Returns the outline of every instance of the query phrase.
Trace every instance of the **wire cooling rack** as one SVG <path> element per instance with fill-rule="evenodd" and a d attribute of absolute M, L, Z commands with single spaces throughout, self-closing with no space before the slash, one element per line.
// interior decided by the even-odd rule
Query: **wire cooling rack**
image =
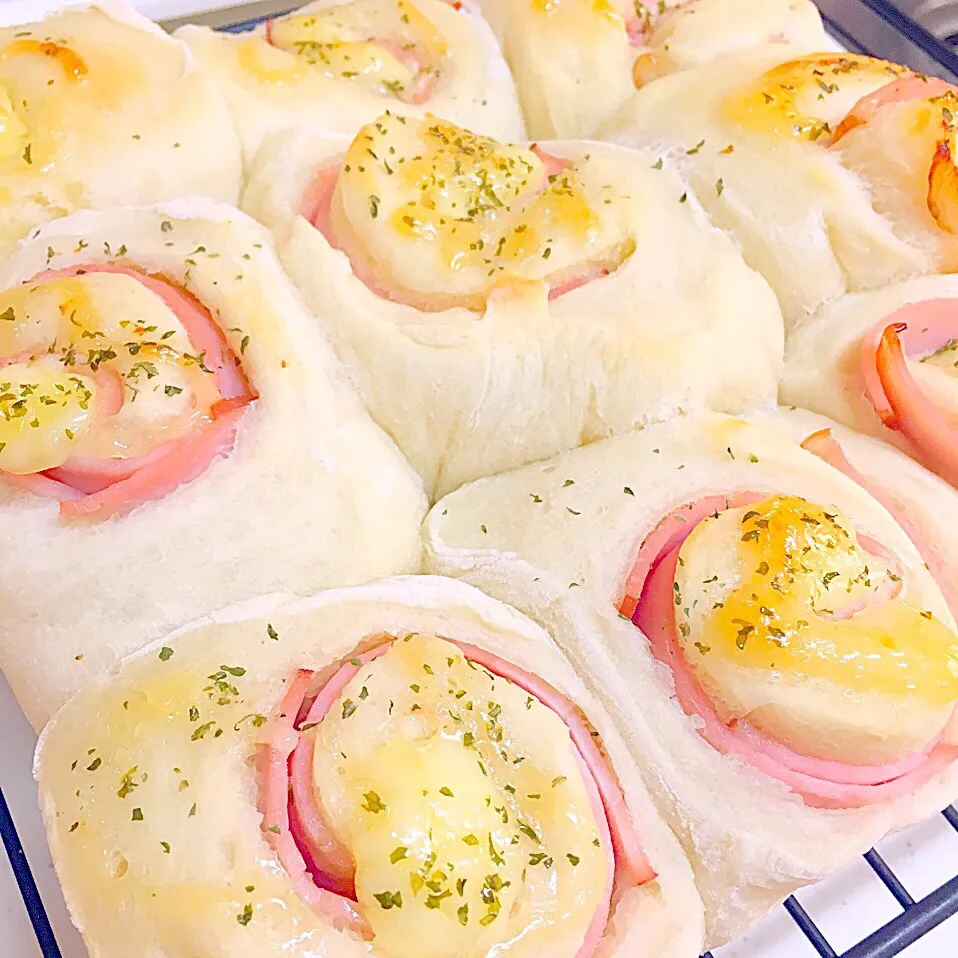
<path fill-rule="evenodd" d="M 793 896 L 785 901 L 783 909 L 814 951 L 821 958 L 893 958 L 931 932 L 947 919 L 958 913 L 958 854 L 954 859 L 955 876 L 916 901 L 906 888 L 904 882 L 879 851 L 873 849 L 865 854 L 864 861 L 897 904 L 899 914 L 860 940 L 841 951 L 837 950 L 803 905 Z M 43 901 L 5 798 L 0 789 L 0 835 L 43 958 L 63 958 Z M 958 837 L 958 810 L 950 806 L 941 814 Z M 939 958 L 956 955 L 956 946 L 943 945 L 926 954 Z M 724 948 L 716 953 L 707 953 L 702 958 L 720 958 L 728 949 Z M 757 947 L 749 953 L 763 954 Z M 70 954 L 65 958 L 79 958 Z"/>

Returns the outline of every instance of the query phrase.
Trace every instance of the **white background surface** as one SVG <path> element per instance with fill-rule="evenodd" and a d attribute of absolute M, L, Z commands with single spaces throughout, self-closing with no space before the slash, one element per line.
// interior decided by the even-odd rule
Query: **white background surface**
<path fill-rule="evenodd" d="M 35 737 L 19 711 L 5 682 L 0 679 L 0 784 L 20 834 L 64 958 L 82 958 L 86 951 L 69 920 L 45 843 L 31 771 Z M 797 896 L 839 954 L 898 914 L 898 905 L 862 859 L 845 872 L 817 886 L 799 892 Z M 958 873 L 958 834 L 941 817 L 881 843 L 880 851 L 916 901 Z M 817 958 L 816 952 L 781 908 L 742 941 L 715 951 L 716 958 Z M 5 958 L 38 958 L 40 953 L 6 857 L 0 854 L 0 954 Z M 904 958 L 954 958 L 958 953 L 958 915 L 904 952 Z M 134 5 L 153 18 L 180 16 L 199 10 L 231 5 L 217 0 L 140 0 Z M 54 0 L 0 0 L 0 23 L 15 23 L 33 19 L 58 5 Z"/>

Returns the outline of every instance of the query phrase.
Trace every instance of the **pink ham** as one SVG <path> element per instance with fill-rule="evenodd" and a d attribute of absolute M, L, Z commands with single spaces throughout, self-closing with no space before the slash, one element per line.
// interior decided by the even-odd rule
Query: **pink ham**
<path fill-rule="evenodd" d="M 262 796 L 264 834 L 293 882 L 295 892 L 315 913 L 338 929 L 351 932 L 365 938 L 371 938 L 371 929 L 349 899 L 320 887 L 313 881 L 302 853 L 290 830 L 289 809 L 289 759 L 301 738 L 296 726 L 296 719 L 309 689 L 313 672 L 299 669 L 292 678 L 277 715 L 273 720 L 270 740 L 267 749 L 267 765 Z"/>
<path fill-rule="evenodd" d="M 844 474 L 867 492 L 889 512 L 917 549 L 940 589 L 953 615 L 958 619 L 958 581 L 954 570 L 942 563 L 935 550 L 931 548 L 909 517 L 908 511 L 879 483 L 867 479 L 850 463 L 830 429 L 823 429 L 806 437 L 800 445 Z"/>
<path fill-rule="evenodd" d="M 931 354 L 958 337 L 958 299 L 935 299 L 905 305 L 875 325 L 864 338 L 861 345 L 860 364 L 865 396 L 885 426 L 899 433 L 907 439 L 920 461 L 953 484 L 958 485 L 958 429 L 953 412 L 942 410 L 922 392 L 907 368 L 906 357 L 914 359 Z"/>
<path fill-rule="evenodd" d="M 296 725 L 313 726 L 320 723 L 361 668 L 390 650 L 393 639 L 389 636 L 385 643 L 352 655 L 335 670 L 323 670 L 321 685 L 308 709 L 305 704 L 311 686 L 317 684 L 313 673 L 301 670 L 295 675 L 273 726 L 264 794 L 264 823 L 272 844 L 299 891 L 302 876 L 311 872 L 315 889 L 306 900 L 323 915 L 340 917 L 354 895 L 352 857 L 324 820 L 314 792 L 312 776 L 313 751 L 311 737 L 302 737 Z M 612 866 L 602 900 L 591 922 L 576 958 L 590 958 L 604 934 L 612 904 L 613 889 L 643 884 L 657 877 L 644 854 L 620 788 L 592 730 L 577 708 L 547 682 L 476 646 L 447 639 L 457 646 L 468 660 L 520 687 L 552 710 L 566 722 L 600 832 L 599 838 Z"/>
<path fill-rule="evenodd" d="M 96 264 L 43 272 L 29 281 L 30 285 L 95 272 L 121 274 L 135 279 L 161 298 L 181 322 L 194 349 L 210 371 L 221 397 L 209 411 L 209 418 L 199 418 L 185 436 L 162 443 L 144 456 L 100 460 L 75 456 L 59 467 L 34 476 L 13 477 L 3 472 L 5 481 L 41 496 L 59 499 L 61 515 L 101 519 L 127 513 L 139 505 L 162 497 L 182 484 L 199 477 L 216 457 L 228 453 L 235 438 L 235 429 L 246 405 L 255 398 L 234 352 L 230 348 L 220 327 L 196 298 L 163 279 L 118 264 Z M 104 415 L 116 414 L 123 405 L 123 386 L 115 372 L 103 365 L 93 374 L 97 381 L 99 402 L 107 404 Z"/>
<path fill-rule="evenodd" d="M 895 764 L 868 766 L 836 762 L 800 755 L 768 737 L 745 721 L 723 723 L 688 665 L 677 636 L 673 585 L 680 546 L 700 521 L 727 508 L 738 508 L 763 497 L 755 493 L 739 493 L 728 496 L 710 496 L 674 511 L 645 539 L 627 585 L 627 595 L 641 598 L 624 600 L 621 613 L 627 614 L 648 639 L 655 658 L 671 667 L 677 700 L 686 713 L 703 721 L 699 732 L 714 749 L 736 757 L 789 786 L 811 806 L 826 808 L 856 808 L 891 800 L 913 791 L 958 758 L 958 748 L 935 743 Z"/>
<path fill-rule="evenodd" d="M 354 875 L 355 865 L 350 851 L 336 838 L 335 834 L 326 822 L 316 799 L 313 784 L 313 764 L 314 742 L 312 736 L 303 736 L 294 751 L 290 765 L 290 817 L 293 834 L 300 846 L 308 851 L 314 882 L 348 898 L 355 899 Z M 320 723 L 339 697 L 345 687 L 362 667 L 386 652 L 390 645 L 379 646 L 352 658 L 360 663 L 359 666 L 350 661 L 340 667 L 321 688 L 305 717 L 305 725 L 316 725 Z"/>

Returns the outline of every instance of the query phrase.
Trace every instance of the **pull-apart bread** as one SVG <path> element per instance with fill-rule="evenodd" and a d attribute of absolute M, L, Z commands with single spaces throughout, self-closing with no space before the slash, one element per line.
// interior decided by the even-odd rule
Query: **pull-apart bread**
<path fill-rule="evenodd" d="M 938 811 L 958 795 L 958 635 L 945 593 L 955 591 L 925 561 L 955 570 L 958 552 L 954 539 L 926 518 L 904 516 L 908 530 L 851 476 L 798 445 L 781 424 L 758 425 L 726 417 L 703 415 L 678 419 L 464 487 L 436 504 L 427 521 L 427 566 L 464 579 L 518 608 L 546 627 L 617 721 L 658 803 L 692 860 L 706 909 L 710 947 L 738 935 L 799 885 L 823 878 L 886 834 Z M 937 497 L 954 513 L 956 494 L 926 473 Z M 906 507 L 938 512 L 934 498 L 911 502 L 897 494 Z"/>
<path fill-rule="evenodd" d="M 277 596 L 253 600 L 198 621 L 126 660 L 118 671 L 81 691 L 47 726 L 37 751 L 36 772 L 53 856 L 75 921 L 98 958 L 277 955 L 388 958 L 541 958 L 698 958 L 702 943 L 702 911 L 687 861 L 651 803 L 633 759 L 603 705 L 588 691 L 543 631 L 521 615 L 461 582 L 417 576 L 324 593 L 305 599 Z"/>
<path fill-rule="evenodd" d="M 267 589 L 306 592 L 327 586 L 362 582 L 384 574 L 419 571 L 419 525 L 425 506 L 421 485 L 390 440 L 370 421 L 334 356 L 279 267 L 265 230 L 231 207 L 195 200 L 107 213 L 81 213 L 47 225 L 0 268 L 0 542 L 0 604 L 3 608 L 0 663 L 29 719 L 38 727 L 78 688 L 136 648 L 195 617 Z"/>

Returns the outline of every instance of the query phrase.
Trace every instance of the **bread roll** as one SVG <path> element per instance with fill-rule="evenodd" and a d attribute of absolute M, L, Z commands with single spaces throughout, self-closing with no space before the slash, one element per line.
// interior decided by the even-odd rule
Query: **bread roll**
<path fill-rule="evenodd" d="M 519 140 L 523 135 L 523 123 L 514 84 L 491 31 L 470 0 L 453 4 L 441 0 L 317 0 L 288 15 L 270 21 L 250 33 L 234 35 L 188 24 L 177 31 L 230 104 L 248 161 L 252 159 L 266 135 L 295 126 L 351 134 L 386 110 L 416 116 L 431 113 L 494 136 Z"/>
<path fill-rule="evenodd" d="M 644 4 L 630 0 L 480 0 L 480 5 L 498 35 L 515 76 L 530 136 L 546 138 L 577 138 L 589 136 L 621 106 L 635 90 L 658 77 L 691 67 L 725 53 L 742 51 L 768 42 L 788 42 L 813 50 L 825 45 L 826 40 L 818 10 L 807 0 L 693 0 Z"/>
<path fill-rule="evenodd" d="M 203 195 L 236 204 L 241 184 L 241 162 L 238 138 L 225 102 L 198 69 L 188 50 L 120 0 L 105 1 L 66 9 L 40 21 L 0 29 L 0 253 L 5 255 L 32 227 L 83 208 L 98 209 L 163 201 L 186 195 Z"/>
<path fill-rule="evenodd" d="M 714 222 L 737 236 L 748 263 L 764 274 L 778 294 L 788 322 L 794 322 L 843 292 L 872 289 L 922 273 L 955 270 L 958 254 L 954 233 L 958 223 L 958 176 L 952 160 L 955 134 L 951 120 L 958 90 L 943 81 L 914 74 L 895 63 L 844 53 L 815 53 L 778 45 L 724 58 L 650 85 L 635 95 L 599 133 L 618 143 L 655 147 L 674 159 L 699 193 Z"/>
<path fill-rule="evenodd" d="M 837 869 L 889 832 L 933 814 L 958 795 L 954 657 L 958 648 L 952 612 L 917 548 L 884 507 L 857 484 L 771 427 L 703 414 L 675 420 L 467 486 L 437 503 L 426 522 L 427 568 L 464 579 L 520 609 L 548 629 L 619 723 L 659 806 L 690 856 L 706 909 L 709 948 L 733 939 L 792 891 Z M 953 551 L 939 534 L 936 547 L 944 557 Z"/>
<path fill-rule="evenodd" d="M 194 199 L 155 207 L 80 214 L 49 224 L 6 261 L 0 276 L 0 541 L 19 544 L 0 556 L 0 594 L 6 625 L 0 640 L 0 663 L 30 721 L 38 728 L 68 696 L 131 651 L 191 618 L 264 589 L 300 591 L 419 569 L 419 527 L 424 508 L 421 486 L 393 445 L 368 418 L 321 335 L 278 266 L 266 231 L 230 207 Z"/>
<path fill-rule="evenodd" d="M 955 353 L 958 336 L 958 277 L 930 276 L 836 299 L 796 326 L 789 339 L 785 372 L 781 388 L 781 401 L 815 410 L 851 427 L 894 444 L 953 484 L 958 484 L 958 435 L 951 421 L 958 406 Z"/>
<path fill-rule="evenodd" d="M 730 240 L 709 225 L 683 181 L 653 156 L 589 142 L 507 146 L 433 119 L 421 121 L 386 114 L 350 142 L 302 132 L 281 136 L 260 156 L 243 201 L 247 212 L 276 229 L 285 265 L 313 307 L 353 375 L 374 418 L 400 445 L 434 497 L 467 481 L 698 407 L 740 411 L 774 396 L 782 333 L 779 307 L 764 281 L 744 265 Z"/>
<path fill-rule="evenodd" d="M 191 624 L 125 662 L 118 672 L 83 689 L 49 724 L 39 744 L 35 768 L 52 852 L 74 918 L 91 952 L 104 957 L 153 952 L 176 958 L 202 953 L 240 957 L 266 954 L 462 958 L 542 955 L 696 958 L 702 943 L 701 909 L 684 856 L 654 811 L 632 759 L 604 709 L 576 676 L 545 633 L 519 614 L 460 582 L 415 576 L 298 599 L 276 595 L 243 603 Z"/>

